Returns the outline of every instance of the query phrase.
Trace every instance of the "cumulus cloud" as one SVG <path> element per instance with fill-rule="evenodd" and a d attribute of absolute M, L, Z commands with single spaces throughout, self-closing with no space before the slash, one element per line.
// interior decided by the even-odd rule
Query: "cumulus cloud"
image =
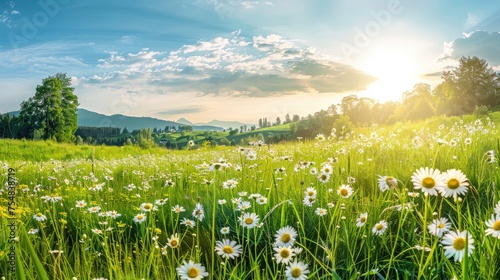
<path fill-rule="evenodd" d="M 108 87 L 124 87 L 140 84 L 156 93 L 170 94 L 175 93 L 195 93 L 201 95 L 215 95 L 261 97 L 302 93 L 345 92 L 364 89 L 376 79 L 347 65 L 338 63 L 310 48 L 300 47 L 293 41 L 276 34 L 249 38 L 241 36 L 239 31 L 233 33 L 228 37 L 218 37 L 211 40 L 201 40 L 194 44 L 185 45 L 169 53 L 147 49 L 143 49 L 136 53 L 124 53 L 108 52 L 108 57 L 98 60 L 103 73 L 90 77 L 83 77 L 80 81 Z"/>
<path fill-rule="evenodd" d="M 500 32 L 495 32 L 489 33 L 485 31 L 477 31 L 465 34 L 461 37 L 449 42 L 444 43 L 444 50 L 442 59 L 458 59 L 463 56 L 476 56 L 487 61 L 492 66 L 500 66 Z"/>

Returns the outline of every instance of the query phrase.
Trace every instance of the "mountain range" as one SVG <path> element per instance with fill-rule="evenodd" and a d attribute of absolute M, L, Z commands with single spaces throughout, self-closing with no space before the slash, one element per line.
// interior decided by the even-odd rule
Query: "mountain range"
<path fill-rule="evenodd" d="M 254 124 L 240 123 L 242 122 L 234 121 L 225 121 L 213 120 L 207 123 L 193 123 L 188 120 L 184 118 L 180 118 L 175 122 L 180 123 L 185 125 L 196 126 L 211 126 L 222 127 L 226 129 L 232 128 L 233 129 L 238 129 L 242 126 L 247 126 L 248 130 Z"/>

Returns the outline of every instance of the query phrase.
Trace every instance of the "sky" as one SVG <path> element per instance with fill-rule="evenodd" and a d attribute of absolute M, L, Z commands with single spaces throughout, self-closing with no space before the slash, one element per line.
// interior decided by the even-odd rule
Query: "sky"
<path fill-rule="evenodd" d="M 304 116 L 340 103 L 343 97 L 353 94 L 373 98 L 380 102 L 399 99 L 404 91 L 411 90 L 416 83 L 439 84 L 443 72 L 457 66 L 461 56 L 476 56 L 486 60 L 494 70 L 500 71 L 500 0 L 467 1 L 463 0 L 371 0 L 265 0 L 246 1 L 240 0 L 50 0 L 24 1 L 3 1 L 0 6 L 0 113 L 18 110 L 22 101 L 33 96 L 42 79 L 60 72 L 70 76 L 81 108 L 109 115 L 147 116 L 174 121 L 182 117 L 194 123 L 205 123 L 214 119 L 255 123 L 262 117 L 274 120 L 287 114 Z"/>

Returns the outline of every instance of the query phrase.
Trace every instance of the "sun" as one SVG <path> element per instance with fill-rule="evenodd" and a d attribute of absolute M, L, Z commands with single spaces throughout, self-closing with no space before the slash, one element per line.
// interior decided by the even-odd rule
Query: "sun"
<path fill-rule="evenodd" d="M 404 92 L 412 89 L 415 84 L 418 83 L 419 73 L 419 64 L 415 56 L 410 53 L 403 50 L 393 49 L 376 50 L 368 56 L 367 56 L 360 67 L 367 73 L 378 79 L 366 89 L 363 95 L 370 97 L 382 102 L 399 100 Z"/>

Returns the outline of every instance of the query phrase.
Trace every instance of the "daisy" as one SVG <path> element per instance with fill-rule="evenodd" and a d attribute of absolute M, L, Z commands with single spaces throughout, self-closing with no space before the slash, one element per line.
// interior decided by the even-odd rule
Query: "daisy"
<path fill-rule="evenodd" d="M 391 176 L 379 176 L 378 183 L 379 187 L 382 192 L 384 192 L 388 190 L 392 187 L 396 187 L 397 185 L 397 179 Z"/>
<path fill-rule="evenodd" d="M 343 197 L 344 198 L 349 198 L 353 193 L 353 189 L 348 185 L 341 185 L 337 191 L 337 194 Z"/>
<path fill-rule="evenodd" d="M 326 173 L 330 175 L 333 173 L 333 169 L 331 165 L 329 164 L 323 164 L 321 169 L 321 173 Z"/>
<path fill-rule="evenodd" d="M 450 169 L 443 173 L 443 182 L 445 183 L 442 189 L 441 188 L 441 193 L 443 197 L 449 197 L 453 196 L 454 199 L 456 199 L 458 195 L 464 195 L 468 190 L 469 185 L 468 180 L 464 174 L 459 170 L 454 169 Z"/>
<path fill-rule="evenodd" d="M 381 220 L 381 221 L 374 225 L 374 227 L 372 229 L 372 233 L 376 235 L 382 236 L 386 230 L 387 230 L 388 226 L 387 222 L 385 220 Z"/>
<path fill-rule="evenodd" d="M 218 199 L 218 204 L 221 205 L 225 204 L 228 202 L 224 199 L 220 199 L 219 201 Z"/>
<path fill-rule="evenodd" d="M 176 184 L 175 183 L 173 180 L 169 179 L 168 178 L 165 182 L 164 186 L 168 187 L 172 187 Z"/>
<path fill-rule="evenodd" d="M 308 187 L 305 192 L 305 196 L 308 197 L 316 197 L 317 193 L 316 189 L 312 187 Z"/>
<path fill-rule="evenodd" d="M 157 207 L 150 203 L 142 203 L 140 206 L 141 211 L 146 212 L 156 211 L 157 209 Z"/>
<path fill-rule="evenodd" d="M 33 218 L 38 221 L 40 222 L 43 221 L 47 220 L 46 216 L 41 213 L 36 213 L 38 214 L 33 215 Z"/>
<path fill-rule="evenodd" d="M 490 220 L 486 221 L 486 225 L 490 228 L 486 229 L 486 235 L 492 235 L 492 236 L 500 239 L 500 214 L 495 215 L 492 215 Z"/>
<path fill-rule="evenodd" d="M 193 228 L 196 224 L 195 221 L 188 219 L 184 218 L 181 222 L 180 224 L 187 226 L 185 227 L 189 227 Z"/>
<path fill-rule="evenodd" d="M 183 261 L 183 264 L 179 267 L 177 269 L 178 274 L 181 279 L 186 280 L 197 280 L 202 279 L 207 276 L 209 275 L 204 266 L 200 264 L 196 263 L 195 263 L 191 260 L 187 261 L 189 262 Z"/>
<path fill-rule="evenodd" d="M 223 229 L 222 227 L 220 231 L 221 233 L 222 234 L 228 234 L 230 232 L 230 228 L 228 227 L 223 227 Z"/>
<path fill-rule="evenodd" d="M 257 158 L 257 153 L 254 151 L 249 151 L 246 156 L 248 160 L 256 160 Z"/>
<path fill-rule="evenodd" d="M 156 205 L 161 205 L 159 206 L 164 205 L 165 205 L 168 200 L 168 198 L 163 198 L 165 199 L 156 199 L 155 202 Z"/>
<path fill-rule="evenodd" d="M 316 175 L 318 172 L 316 167 L 312 167 L 309 171 L 311 175 Z"/>
<path fill-rule="evenodd" d="M 356 225 L 357 227 L 361 227 L 365 225 L 367 221 L 368 215 L 366 211 L 365 213 L 361 213 L 357 219 L 356 220 Z"/>
<path fill-rule="evenodd" d="M 102 233 L 102 230 L 95 228 L 91 230 L 94 234 L 98 234 L 98 235 Z"/>
<path fill-rule="evenodd" d="M 500 216 L 500 201 L 498 201 L 494 209 L 495 214 L 499 214 Z"/>
<path fill-rule="evenodd" d="M 287 280 L 292 280 L 296 279 L 301 280 L 306 280 L 307 278 L 307 274 L 309 273 L 308 266 L 309 265 L 302 263 L 304 262 L 299 262 L 295 259 L 293 262 L 289 264 L 286 268 L 285 273 L 287 277 Z"/>
<path fill-rule="evenodd" d="M 202 221 L 204 217 L 204 211 L 203 206 L 199 203 L 197 203 L 194 210 L 193 211 L 192 216 L 196 218 L 200 221 Z"/>
<path fill-rule="evenodd" d="M 297 234 L 296 230 L 292 227 L 288 225 L 278 230 L 275 235 L 275 245 L 279 247 L 289 247 L 293 246 L 294 243 L 297 236 Z"/>
<path fill-rule="evenodd" d="M 318 180 L 323 183 L 327 183 L 330 179 L 330 175 L 327 173 L 323 173 L 323 172 L 318 175 Z"/>
<path fill-rule="evenodd" d="M 172 207 L 172 211 L 178 214 L 182 212 L 185 212 L 186 211 L 184 207 L 177 205 L 176 205 Z"/>
<path fill-rule="evenodd" d="M 99 206 L 95 206 L 88 208 L 88 212 L 91 213 L 98 213 L 101 209 L 101 207 Z"/>
<path fill-rule="evenodd" d="M 169 246 L 171 248 L 177 248 L 180 244 L 179 236 L 176 232 L 176 234 L 172 234 L 170 238 L 167 239 L 167 246 Z"/>
<path fill-rule="evenodd" d="M 310 207 L 316 202 L 316 198 L 315 197 L 305 196 L 303 200 L 303 204 L 309 207 Z"/>
<path fill-rule="evenodd" d="M 457 261 L 461 261 L 465 253 L 465 250 L 467 246 L 467 254 L 470 256 L 474 248 L 473 244 L 475 240 L 470 235 L 467 230 L 461 232 L 459 230 L 455 231 L 451 231 L 444 236 L 441 242 L 444 247 L 445 251 L 445 257 L 450 258 L 453 256 L 455 262 Z"/>
<path fill-rule="evenodd" d="M 38 230 L 40 229 L 32 228 L 28 231 L 28 235 L 29 234 L 33 235 L 38 233 L 40 231 Z"/>
<path fill-rule="evenodd" d="M 274 248 L 272 249 L 278 253 L 274 254 L 274 255 L 278 264 L 281 263 L 288 264 L 295 255 L 294 249 L 289 247 L 285 247 L 280 247 Z"/>
<path fill-rule="evenodd" d="M 315 211 L 316 214 L 321 217 L 322 216 L 326 215 L 327 213 L 327 209 L 321 208 L 317 208 Z"/>
<path fill-rule="evenodd" d="M 322 133 L 318 134 L 317 134 L 315 138 L 317 140 L 321 142 L 325 140 L 326 139 L 324 135 L 325 134 L 320 134 Z"/>
<path fill-rule="evenodd" d="M 237 209 L 239 211 L 244 211 L 251 208 L 251 205 L 249 201 L 243 201 L 238 204 Z"/>
<path fill-rule="evenodd" d="M 256 200 L 258 204 L 262 205 L 267 203 L 268 199 L 266 197 L 262 196 L 256 199 Z"/>
<path fill-rule="evenodd" d="M 229 258 L 234 259 L 234 258 L 239 256 L 242 252 L 242 247 L 241 245 L 237 245 L 236 241 L 231 241 L 227 239 L 223 239 L 222 241 L 216 241 L 215 252 L 216 250 L 217 254 L 224 258 Z"/>
<path fill-rule="evenodd" d="M 451 229 L 451 224 L 448 220 L 447 218 L 438 218 L 440 219 L 435 219 L 427 226 L 429 233 L 440 238 Z"/>
<path fill-rule="evenodd" d="M 421 168 L 416 171 L 411 178 L 415 189 L 421 189 L 425 195 L 430 195 L 437 196 L 438 192 L 444 187 L 443 178 L 440 171 L 436 169 L 425 167 L 427 168 Z"/>
<path fill-rule="evenodd" d="M 139 213 L 141 214 L 137 214 L 133 219 L 133 221 L 137 223 L 141 223 L 145 221 L 146 219 L 147 218 L 145 213 Z"/>
<path fill-rule="evenodd" d="M 257 214 L 253 213 L 244 213 L 243 216 L 241 216 L 239 217 L 240 223 L 242 226 L 250 229 L 256 226 L 259 221 L 259 218 Z"/>
<path fill-rule="evenodd" d="M 78 200 L 80 201 L 76 201 L 76 206 L 74 207 L 78 208 L 82 208 L 86 206 L 88 204 L 83 200 Z"/>

